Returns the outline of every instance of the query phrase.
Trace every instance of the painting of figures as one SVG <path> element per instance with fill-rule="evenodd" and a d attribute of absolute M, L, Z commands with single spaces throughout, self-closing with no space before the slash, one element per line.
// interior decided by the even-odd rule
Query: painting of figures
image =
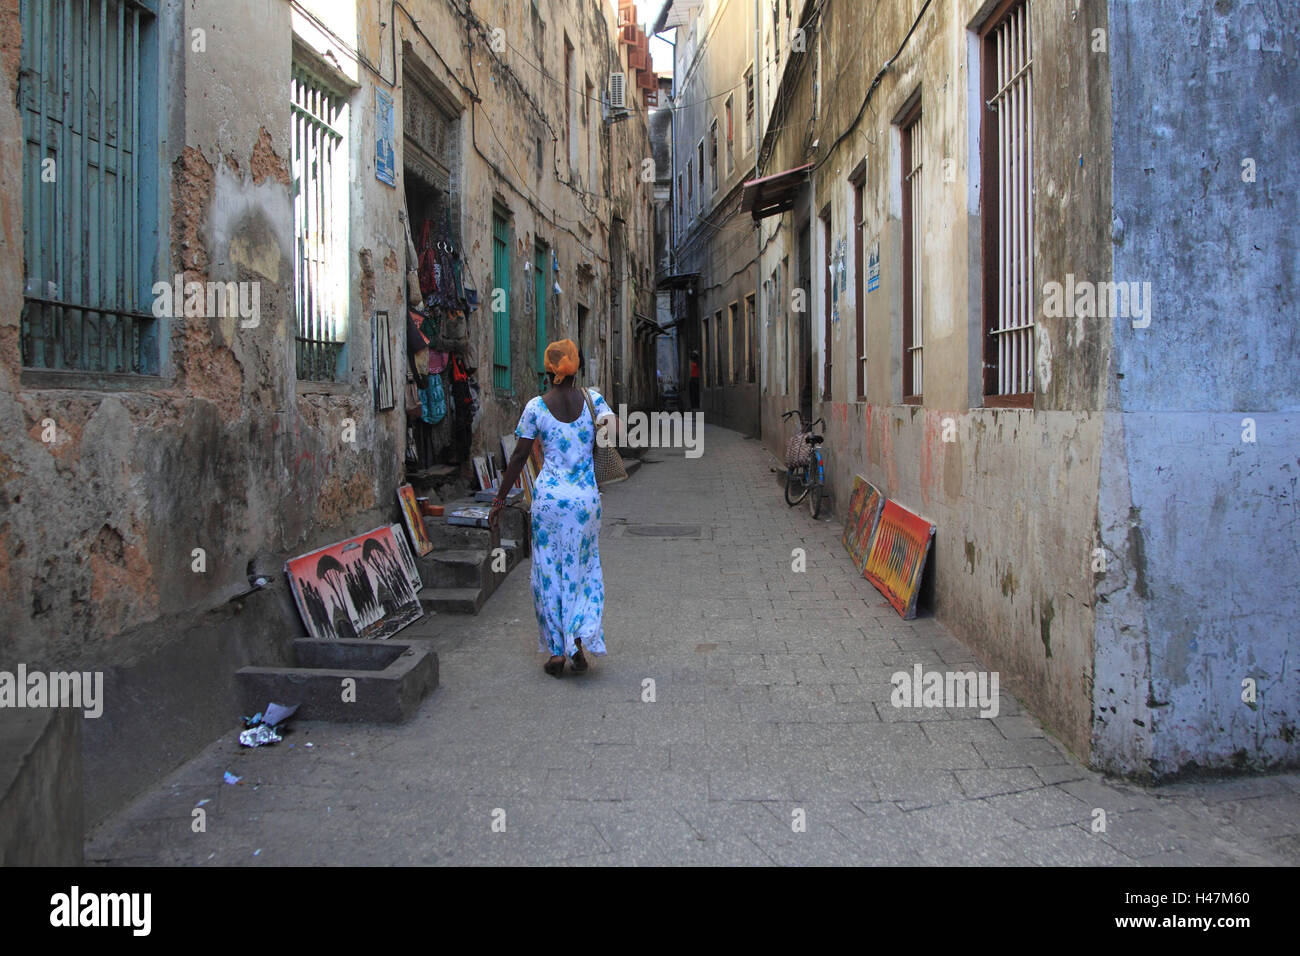
<path fill-rule="evenodd" d="M 383 526 L 361 535 L 317 550 L 290 560 L 286 565 L 293 595 L 309 635 L 314 638 L 362 638 L 385 639 L 421 617 L 423 613 L 411 572 L 414 562 L 404 558 L 405 542 L 395 539 L 393 527 Z"/>

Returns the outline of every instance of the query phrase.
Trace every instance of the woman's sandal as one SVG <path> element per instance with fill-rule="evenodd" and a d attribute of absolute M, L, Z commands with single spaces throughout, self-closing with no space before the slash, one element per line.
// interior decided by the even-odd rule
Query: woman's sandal
<path fill-rule="evenodd" d="M 548 674 L 557 678 L 563 675 L 565 659 L 563 655 L 555 655 L 543 665 L 544 671 Z"/>
<path fill-rule="evenodd" d="M 573 672 L 577 674 L 585 673 L 588 669 L 588 663 L 581 648 L 580 642 L 576 642 L 576 649 L 571 659 Z"/>

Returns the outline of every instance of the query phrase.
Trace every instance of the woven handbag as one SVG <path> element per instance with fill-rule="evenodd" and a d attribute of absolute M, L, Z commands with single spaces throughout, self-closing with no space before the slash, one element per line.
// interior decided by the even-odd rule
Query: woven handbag
<path fill-rule="evenodd" d="M 628 475 L 622 459 L 615 447 L 611 445 L 602 447 L 597 438 L 593 436 L 593 467 L 598 488 L 627 479 Z M 588 392 L 584 387 L 582 391 L 594 425 L 596 421 L 594 407 Z M 598 429 L 593 428 L 598 433 Z"/>

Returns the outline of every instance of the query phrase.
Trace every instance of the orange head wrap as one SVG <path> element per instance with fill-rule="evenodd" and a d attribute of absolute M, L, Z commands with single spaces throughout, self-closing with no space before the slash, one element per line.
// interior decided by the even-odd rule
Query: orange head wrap
<path fill-rule="evenodd" d="M 572 340 L 564 339 L 552 343 L 547 346 L 544 356 L 545 369 L 556 378 L 565 378 L 577 374 L 579 363 L 578 348 Z"/>

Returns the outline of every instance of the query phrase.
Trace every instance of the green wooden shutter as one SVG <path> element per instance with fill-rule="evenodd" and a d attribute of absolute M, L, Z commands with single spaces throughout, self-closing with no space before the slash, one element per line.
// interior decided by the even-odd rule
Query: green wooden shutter
<path fill-rule="evenodd" d="M 535 258 L 534 283 L 536 310 L 536 371 L 540 377 L 545 371 L 545 351 L 547 344 L 547 295 L 549 270 L 548 265 L 548 256 L 546 248 L 540 246 L 536 249 Z"/>
<path fill-rule="evenodd" d="M 141 277 L 151 270 L 141 259 L 151 248 L 143 241 L 149 210 L 141 208 L 141 177 L 149 175 L 140 162 L 141 57 L 150 55 L 144 33 L 151 16 L 147 7 L 124 0 L 86 0 L 80 3 L 25 0 L 19 6 L 22 35 L 18 98 L 24 129 L 23 176 L 25 289 L 20 338 L 23 365 L 30 367 L 114 373 L 154 373 L 157 368 L 153 310 L 142 308 Z"/>
<path fill-rule="evenodd" d="M 494 214 L 493 221 L 493 285 L 491 302 L 493 314 L 494 342 L 493 367 L 493 381 L 496 388 L 506 391 L 511 391 L 510 322 L 510 266 L 508 224 L 504 218 Z"/>

